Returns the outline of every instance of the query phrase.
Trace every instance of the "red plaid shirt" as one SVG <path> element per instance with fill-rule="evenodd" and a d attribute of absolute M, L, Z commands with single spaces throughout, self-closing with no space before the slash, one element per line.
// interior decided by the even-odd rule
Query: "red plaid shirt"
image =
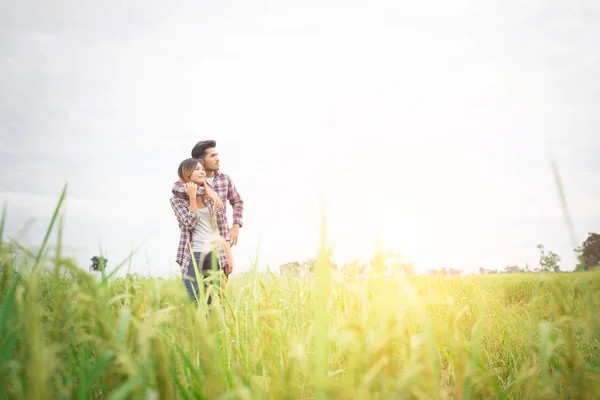
<path fill-rule="evenodd" d="M 241 228 L 243 225 L 243 201 L 234 184 L 229 175 L 216 170 L 212 186 L 213 190 L 217 193 L 224 205 L 224 208 L 216 212 L 216 222 L 220 235 L 229 241 L 230 240 L 228 220 L 227 219 L 227 200 L 233 208 L 233 224 L 238 224 Z M 174 184 L 172 191 L 174 197 L 184 200 L 189 210 L 188 196 L 185 191 L 185 184 L 179 181 Z M 228 262 L 226 254 L 224 250 L 219 252 L 218 262 L 221 269 L 224 269 Z M 205 194 L 205 189 L 199 185 L 197 194 L 201 196 Z M 185 266 L 186 269 L 189 262 L 189 258 Z M 178 248 L 182 247 L 181 240 Z M 187 244 L 182 245 L 187 248 Z M 179 250 L 178 251 L 178 260 L 179 258 Z M 187 252 L 189 257 L 189 249 Z"/>
<path fill-rule="evenodd" d="M 183 275 L 187 275 L 190 258 L 191 260 L 190 246 L 193 234 L 199 222 L 200 218 L 199 214 L 191 211 L 189 205 L 189 200 L 178 197 L 173 195 L 170 200 L 171 207 L 172 207 L 178 222 L 180 229 L 180 238 L 176 260 L 180 267 L 180 271 Z M 227 263 L 227 256 L 223 247 L 218 245 L 217 250 L 219 263 L 219 267 L 222 268 L 220 260 L 225 259 L 225 266 Z M 216 229 L 215 215 L 212 202 L 205 201 L 210 213 L 213 229 Z"/>

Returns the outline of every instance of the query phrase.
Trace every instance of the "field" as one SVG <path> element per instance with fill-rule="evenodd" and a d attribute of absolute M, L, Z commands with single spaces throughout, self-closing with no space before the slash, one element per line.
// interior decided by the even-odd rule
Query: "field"
<path fill-rule="evenodd" d="M 600 273 L 524 274 L 454 277 L 405 277 L 352 280 L 321 267 L 313 279 L 252 274 L 229 281 L 223 295 L 223 305 L 213 310 L 207 320 L 204 307 L 188 303 L 180 282 L 129 277 L 99 281 L 59 257 L 48 272 L 19 273 L 5 251 L 0 279 L 0 351 L 1 397 L 41 399 L 137 398 L 276 399 L 333 398 L 337 399 L 466 398 L 597 398 L 600 394 L 600 294 Z"/>
<path fill-rule="evenodd" d="M 600 271 L 573 273 L 529 273 L 455 277 L 405 276 L 354 278 L 342 275 L 328 264 L 324 243 L 313 276 L 292 278 L 254 272 L 231 279 L 223 289 L 215 308 L 208 312 L 205 304 L 193 305 L 187 300 L 181 280 L 148 279 L 132 276 L 117 278 L 105 274 L 100 281 L 62 255 L 60 224 L 55 249 L 47 247 L 64 193 L 40 248 L 34 251 L 3 239 L 4 214 L 0 223 L 0 398 L 29 399 L 307 399 L 318 398 L 345 399 L 522 399 L 587 399 L 600 398 Z"/>

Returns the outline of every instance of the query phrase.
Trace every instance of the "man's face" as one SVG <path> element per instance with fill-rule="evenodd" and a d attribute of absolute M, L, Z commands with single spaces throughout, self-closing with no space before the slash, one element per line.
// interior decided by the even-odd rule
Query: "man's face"
<path fill-rule="evenodd" d="M 202 160 L 202 163 L 205 169 L 209 171 L 218 171 L 219 169 L 219 156 L 215 148 L 210 148 L 205 151 L 205 152 L 204 156 Z"/>

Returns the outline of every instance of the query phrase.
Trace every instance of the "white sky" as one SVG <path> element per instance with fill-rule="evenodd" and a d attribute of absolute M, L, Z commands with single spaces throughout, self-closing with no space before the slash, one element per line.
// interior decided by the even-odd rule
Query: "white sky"
<path fill-rule="evenodd" d="M 408 253 L 422 272 L 430 268 L 501 268 L 510 264 L 537 266 L 539 242 L 563 257 L 563 268 L 572 269 L 574 261 L 546 151 L 546 142 L 551 142 L 561 172 L 579 241 L 600 228 L 600 140 L 598 135 L 600 98 L 600 4 L 590 0 L 550 5 L 543 1 L 418 2 L 376 1 L 220 2 L 166 2 L 149 1 L 86 3 L 70 0 L 51 4 L 38 1 L 2 2 L 0 15 L 0 202 L 8 201 L 8 234 L 16 235 L 31 217 L 35 220 L 26 238 L 29 244 L 39 243 L 64 183 L 69 183 L 65 238 L 72 254 L 85 266 L 101 244 L 111 264 L 123 259 L 134 246 L 142 245 L 132 262 L 131 271 L 163 276 L 173 271 L 179 230 L 168 201 L 178 165 L 199 139 L 217 139 L 223 171 L 231 175 L 245 201 L 244 225 L 235 252 L 237 272 L 247 269 L 258 248 L 260 268 L 313 257 L 318 249 L 321 200 L 326 198 L 330 239 L 339 262 L 371 256 L 377 235 L 382 235 L 387 248 Z"/>

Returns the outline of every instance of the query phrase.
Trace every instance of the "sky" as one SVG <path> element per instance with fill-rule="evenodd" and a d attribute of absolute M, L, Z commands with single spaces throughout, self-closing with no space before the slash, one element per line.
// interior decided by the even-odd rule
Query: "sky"
<path fill-rule="evenodd" d="M 573 248 L 600 227 L 600 117 L 597 112 L 600 105 L 600 3 L 589 0 L 565 2 L 471 1 L 240 1 L 212 2 L 108 1 L 100 3 L 65 0 L 53 3 L 26 1 L 0 3 L 0 201 L 7 204 L 7 234 L 32 247 L 40 243 L 64 185 L 68 184 L 64 216 L 64 249 L 85 268 L 101 248 L 114 266 L 137 248 L 125 272 L 162 276 L 176 275 L 175 255 L 180 233 L 168 200 L 178 166 L 198 140 L 216 139 L 223 172 L 231 176 L 245 203 L 244 222 L 234 254 L 236 274 L 248 270 L 257 256 L 259 270 L 316 256 L 319 248 L 322 211 L 327 215 L 327 239 L 337 262 L 370 259 L 379 236 L 387 250 L 399 251 L 415 261 L 417 271 L 446 267 L 471 271 L 515 265 L 537 267 L 539 242 L 562 257 L 562 269 L 574 269 Z M 578 243 L 573 243 L 564 218 L 550 164 L 549 148 L 559 168 Z"/>

